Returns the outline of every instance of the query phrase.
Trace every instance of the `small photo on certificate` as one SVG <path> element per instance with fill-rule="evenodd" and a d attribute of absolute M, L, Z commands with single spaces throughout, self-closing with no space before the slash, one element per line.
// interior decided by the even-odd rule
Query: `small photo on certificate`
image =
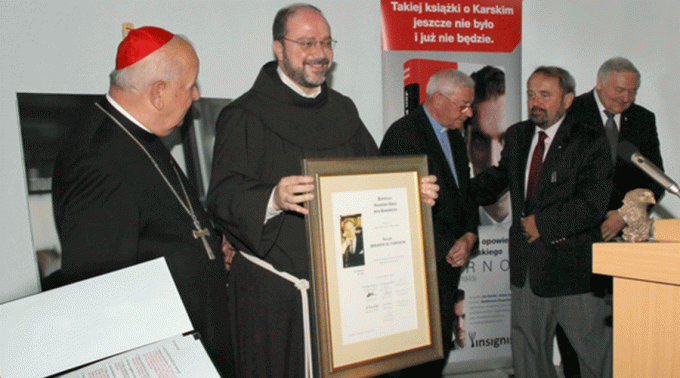
<path fill-rule="evenodd" d="M 343 258 L 343 268 L 351 268 L 365 265 L 365 253 L 363 239 L 364 241 L 361 225 L 361 214 L 355 214 L 353 215 L 341 216 L 340 226 L 342 246 L 341 251 Z"/>

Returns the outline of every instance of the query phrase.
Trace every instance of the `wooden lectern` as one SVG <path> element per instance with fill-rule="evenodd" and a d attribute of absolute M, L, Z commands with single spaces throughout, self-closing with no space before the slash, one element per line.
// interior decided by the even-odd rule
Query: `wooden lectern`
<path fill-rule="evenodd" d="M 680 220 L 655 220 L 654 242 L 640 243 L 596 243 L 593 247 L 593 273 L 612 276 L 614 281 L 613 296 L 613 367 L 614 377 L 655 378 L 669 377 L 676 378 L 680 377 Z"/>

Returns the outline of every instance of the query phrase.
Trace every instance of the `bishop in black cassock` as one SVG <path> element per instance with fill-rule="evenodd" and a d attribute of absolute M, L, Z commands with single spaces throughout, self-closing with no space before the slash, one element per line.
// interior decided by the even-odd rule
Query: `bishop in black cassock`
<path fill-rule="evenodd" d="M 53 202 L 55 218 L 63 252 L 62 276 L 66 284 L 160 257 L 164 257 L 195 330 L 199 332 L 206 348 L 219 370 L 226 374 L 230 365 L 226 288 L 227 278 L 222 256 L 220 238 L 210 227 L 210 220 L 195 191 L 155 132 L 158 125 L 166 125 L 168 134 L 184 116 L 193 99 L 197 99 L 198 93 L 193 85 L 198 69 L 198 60 L 188 43 L 158 28 L 141 28 L 135 38 L 145 39 L 144 31 L 156 40 L 165 38 L 161 46 L 168 46 L 148 55 L 160 54 L 177 57 L 185 70 L 176 80 L 190 91 L 177 90 L 190 100 L 175 104 L 176 95 L 169 101 L 166 92 L 155 97 L 143 95 L 154 90 L 132 91 L 113 85 L 108 95 L 95 104 L 97 117 L 74 127 L 56 160 L 53 181 Z M 163 104 L 144 108 L 147 98 L 164 98 Z M 117 71 L 122 71 L 121 54 L 119 50 Z M 129 48 L 130 39 L 121 42 L 121 49 Z M 164 119 L 167 112 L 177 118 L 170 122 Z M 197 232 L 206 230 L 211 234 L 200 237 Z M 211 260 L 205 243 L 215 255 Z M 195 215 L 197 223 L 192 220 L 191 212 Z M 141 112 L 155 107 L 160 109 Z"/>

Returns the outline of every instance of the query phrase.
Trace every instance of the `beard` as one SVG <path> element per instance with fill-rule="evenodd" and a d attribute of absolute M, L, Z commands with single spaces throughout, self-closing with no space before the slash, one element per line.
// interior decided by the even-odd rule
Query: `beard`
<path fill-rule="evenodd" d="M 530 111 L 530 118 L 533 123 L 538 127 L 544 130 L 548 128 L 558 122 L 566 113 L 566 109 L 562 108 L 558 109 L 555 114 L 551 117 L 548 111 L 545 109 L 537 107 L 533 107 Z"/>
<path fill-rule="evenodd" d="M 549 119 L 548 115 L 548 111 L 545 109 L 536 106 L 530 109 L 530 118 L 533 123 L 537 126 L 544 129 Z"/>
<path fill-rule="evenodd" d="M 330 60 L 326 58 L 310 59 L 304 60 L 300 68 L 293 67 L 290 63 L 290 61 L 286 55 L 284 49 L 284 58 L 282 62 L 282 68 L 286 74 L 288 76 L 297 84 L 306 88 L 314 88 L 323 84 L 326 80 L 326 74 L 329 68 Z M 320 77 L 316 77 L 310 74 L 305 71 L 305 65 L 320 65 L 318 64 L 328 66 Z"/>

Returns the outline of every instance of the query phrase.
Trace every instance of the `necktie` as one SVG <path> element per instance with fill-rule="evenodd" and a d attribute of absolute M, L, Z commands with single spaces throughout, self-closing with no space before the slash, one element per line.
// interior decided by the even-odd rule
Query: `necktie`
<path fill-rule="evenodd" d="M 614 114 L 607 110 L 604 110 L 607 117 L 607 120 L 605 124 L 605 129 L 606 135 L 610 145 L 611 151 L 612 160 L 615 164 L 616 159 L 618 140 L 618 133 L 617 126 L 614 120 Z"/>
<path fill-rule="evenodd" d="M 546 132 L 540 131 L 539 134 L 539 138 L 532 155 L 526 194 L 526 198 L 527 200 L 531 198 L 535 192 L 537 187 L 542 168 L 543 157 L 545 150 L 545 140 L 547 136 Z"/>

